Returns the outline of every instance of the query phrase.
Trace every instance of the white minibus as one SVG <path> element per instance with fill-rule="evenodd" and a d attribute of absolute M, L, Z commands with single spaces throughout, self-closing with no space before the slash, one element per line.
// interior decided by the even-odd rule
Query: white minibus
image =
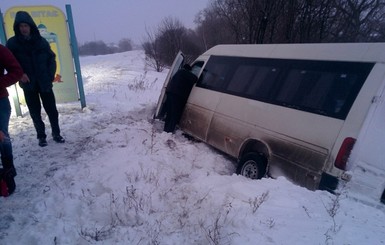
<path fill-rule="evenodd" d="M 191 92 L 179 124 L 180 129 L 189 135 L 206 143 L 238 160 L 237 173 L 255 179 L 267 176 L 275 177 L 284 176 L 298 184 L 312 190 L 319 189 L 334 192 L 341 181 L 346 182 L 352 178 L 349 159 L 352 150 L 373 105 L 383 101 L 383 91 L 385 79 L 385 43 L 350 43 L 328 44 L 280 44 L 246 45 L 219 45 L 210 49 L 197 58 L 192 65 L 193 71 L 199 78 Z M 164 89 L 172 76 L 183 63 L 183 55 L 179 53 L 166 79 L 155 114 L 155 118 L 161 118 L 164 99 Z M 375 154 L 383 154 L 374 161 L 382 161 L 374 171 L 384 171 L 384 159 L 385 149 L 381 144 Z M 382 174 L 380 191 L 379 198 L 384 195 L 384 179 Z M 384 125 L 381 132 L 384 137 Z M 359 162 L 365 161 L 358 157 Z M 385 119 L 385 114 L 380 117 Z"/>

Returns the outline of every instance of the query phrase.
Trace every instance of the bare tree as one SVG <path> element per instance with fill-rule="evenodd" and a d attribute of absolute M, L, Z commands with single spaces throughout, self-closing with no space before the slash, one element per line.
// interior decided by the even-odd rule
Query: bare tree
<path fill-rule="evenodd" d="M 185 57 L 185 62 L 187 63 L 191 63 L 205 50 L 199 37 L 195 31 L 190 29 L 187 29 L 185 33 L 182 37 L 182 45 L 180 50 L 184 53 Z"/>
<path fill-rule="evenodd" d="M 211 0 L 209 7 L 201 13 L 197 21 L 198 25 L 197 32 L 206 48 L 219 43 L 271 43 L 338 42 L 355 42 L 384 41 L 385 0 L 266 0 Z M 214 30 L 220 30 L 227 35 L 219 35 Z M 217 40 L 216 36 L 221 36 Z"/>
<path fill-rule="evenodd" d="M 272 1 L 268 0 L 216 0 L 211 3 L 212 12 L 223 20 L 222 22 L 228 25 L 233 34 L 236 43 L 263 43 L 272 39 L 276 29 L 277 20 L 283 11 L 282 7 L 285 1 L 281 0 Z M 270 35 L 266 35 L 268 30 L 270 31 Z"/>
<path fill-rule="evenodd" d="M 208 8 L 203 11 L 196 17 L 195 22 L 199 25 L 196 29 L 197 36 L 198 36 L 201 44 L 204 50 L 206 50 L 218 44 L 235 43 L 235 38 L 233 33 L 230 27 L 225 23 L 227 23 L 224 18 L 217 15 L 212 8 Z"/>
<path fill-rule="evenodd" d="M 146 58 L 146 64 L 151 67 L 155 69 L 158 73 L 159 72 L 163 71 L 164 67 L 166 66 L 162 59 L 161 52 L 160 54 L 159 42 L 157 39 L 156 35 L 151 31 L 147 29 L 146 30 L 147 38 L 145 42 L 142 43 L 142 46 L 145 52 Z"/>
<path fill-rule="evenodd" d="M 298 1 L 298 7 L 296 27 L 296 38 L 291 41 L 303 43 L 320 42 L 324 42 L 329 36 L 328 32 L 332 24 L 330 16 L 334 9 L 333 0 L 307 0 L 303 1 Z"/>
<path fill-rule="evenodd" d="M 115 51 L 114 47 L 110 46 L 108 46 L 105 42 L 101 41 L 94 41 L 90 42 L 87 42 L 82 45 L 79 46 L 79 54 L 82 55 L 102 55 L 114 53 Z"/>
<path fill-rule="evenodd" d="M 132 41 L 130 39 L 126 38 L 121 40 L 120 40 L 118 44 L 119 49 L 121 52 L 130 51 L 132 50 Z"/>
<path fill-rule="evenodd" d="M 373 24 L 379 26 L 377 27 L 378 31 L 377 32 L 372 34 L 372 40 L 375 42 L 382 42 L 380 41 L 384 42 L 385 38 L 385 21 L 381 21 L 383 22 Z"/>
<path fill-rule="evenodd" d="M 170 64 L 174 61 L 175 56 L 182 48 L 182 43 L 183 37 L 186 33 L 186 29 L 179 20 L 171 17 L 165 17 L 161 22 L 158 28 L 158 39 L 160 47 L 160 51 L 162 55 L 162 58 L 166 64 Z"/>
<path fill-rule="evenodd" d="M 216 0 L 211 3 L 212 12 L 222 20 L 223 20 L 222 24 L 224 24 L 228 26 L 232 32 L 234 36 L 236 44 L 237 43 L 242 43 L 245 38 L 243 35 L 242 27 L 242 24 L 238 24 L 242 22 L 242 16 L 241 11 L 243 10 L 239 10 L 238 4 L 238 0 L 237 1 L 229 0 Z"/>
<path fill-rule="evenodd" d="M 333 18 L 338 19 L 333 27 L 334 41 L 347 42 L 353 42 L 370 41 L 372 36 L 379 31 L 380 27 L 374 23 L 384 23 L 384 10 L 385 0 L 335 0 L 336 11 Z"/>
<path fill-rule="evenodd" d="M 153 66 L 159 67 L 159 65 L 163 67 L 167 65 L 171 65 L 177 53 L 181 51 L 187 56 L 195 58 L 200 54 L 202 50 L 199 44 L 199 39 L 193 30 L 186 29 L 178 19 L 174 19 L 170 17 L 167 17 L 160 23 L 157 29 L 155 34 L 147 31 L 147 41 L 142 45 L 145 50 L 147 58 L 148 57 L 156 62 Z"/>

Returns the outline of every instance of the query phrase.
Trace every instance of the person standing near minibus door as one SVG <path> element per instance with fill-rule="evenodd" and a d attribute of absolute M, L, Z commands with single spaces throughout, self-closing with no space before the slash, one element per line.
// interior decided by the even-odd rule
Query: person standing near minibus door
<path fill-rule="evenodd" d="M 8 98 L 9 94 L 6 88 L 14 84 L 22 77 L 23 71 L 20 65 L 9 49 L 0 44 L 0 150 L 1 160 L 3 168 L 0 172 L 0 179 L 6 180 L 7 188 L 7 195 L 12 194 L 14 191 L 16 186 L 13 178 L 17 175 L 14 165 L 13 160 L 12 144 L 9 136 L 8 129 L 11 112 L 11 107 L 10 102 Z M 1 187 L 1 192 L 3 191 Z M 5 193 L 0 193 L 3 195 Z"/>
<path fill-rule="evenodd" d="M 185 64 L 182 69 L 178 70 L 172 78 L 167 86 L 166 91 L 166 103 L 165 101 L 166 115 L 164 129 L 165 132 L 174 132 L 176 125 L 178 124 L 183 112 L 186 103 L 192 88 L 197 80 L 197 76 L 190 71 L 192 70 L 191 65 Z"/>
<path fill-rule="evenodd" d="M 54 81 L 56 70 L 55 54 L 51 49 L 48 41 L 43 38 L 31 16 L 26 11 L 17 11 L 13 27 L 15 35 L 9 39 L 6 45 L 13 53 L 23 68 L 24 73 L 19 83 L 23 90 L 27 106 L 35 128 L 37 133 L 38 143 L 41 147 L 47 146 L 45 126 L 41 116 L 41 100 L 44 108 L 48 116 L 52 131 L 53 140 L 58 143 L 66 142 L 60 133 L 59 120 L 59 116 L 54 95 L 52 82 Z"/>

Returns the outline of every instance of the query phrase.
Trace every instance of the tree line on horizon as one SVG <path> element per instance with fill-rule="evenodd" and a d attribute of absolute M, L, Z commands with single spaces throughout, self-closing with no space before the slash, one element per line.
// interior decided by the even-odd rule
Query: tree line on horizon
<path fill-rule="evenodd" d="M 332 43 L 355 42 L 385 42 L 385 0 L 210 0 L 207 8 L 197 14 L 195 21 L 196 25 L 195 31 L 184 27 L 179 20 L 168 17 L 163 20 L 154 33 L 147 32 L 149 39 L 142 45 L 149 60 L 155 69 L 160 70 L 171 64 L 176 54 L 180 50 L 189 57 L 191 61 L 204 51 L 218 44 L 260 44 L 283 43 Z"/>
<path fill-rule="evenodd" d="M 152 30 L 146 30 L 146 40 L 141 44 L 146 54 L 148 64 L 160 71 L 171 64 L 177 52 L 182 51 L 190 61 L 194 60 L 199 54 L 212 47 L 219 44 L 260 44 L 283 43 L 332 43 L 355 42 L 385 42 L 385 0 L 209 0 L 208 6 L 196 15 L 195 24 L 195 29 L 187 29 L 180 20 L 170 17 L 164 18 L 157 27 Z"/>
<path fill-rule="evenodd" d="M 99 40 L 100 41 L 95 41 L 85 42 L 84 44 L 78 45 L 79 53 L 80 56 L 94 55 L 100 55 L 111 54 L 121 52 L 131 51 L 133 48 L 133 44 L 131 39 L 125 38 L 119 41 L 117 45 L 113 43 L 112 43 L 108 45 L 103 41 Z"/>

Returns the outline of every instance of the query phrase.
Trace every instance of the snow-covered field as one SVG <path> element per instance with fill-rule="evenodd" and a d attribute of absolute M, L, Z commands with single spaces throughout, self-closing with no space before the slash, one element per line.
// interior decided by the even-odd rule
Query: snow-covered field
<path fill-rule="evenodd" d="M 145 65 L 143 51 L 133 51 L 125 53 L 92 57 L 82 57 L 81 62 L 87 105 L 82 111 L 78 102 L 58 105 L 63 136 L 68 140 L 65 144 L 57 144 L 49 137 L 47 147 L 42 148 L 38 146 L 31 119 L 28 114 L 21 118 L 11 117 L 10 131 L 13 142 L 15 162 L 18 172 L 16 179 L 17 189 L 12 196 L 0 199 L 0 245 L 26 244 L 30 245 L 55 244 L 241 244 L 385 244 L 385 210 L 365 205 L 347 197 L 348 190 L 343 190 L 341 195 L 335 196 L 323 191 L 313 191 L 294 185 L 283 177 L 276 179 L 251 180 L 235 174 L 235 165 L 231 160 L 202 143 L 186 139 L 179 130 L 174 135 L 162 132 L 162 123 L 151 119 L 167 71 L 157 73 Z M 46 134 L 50 134 L 48 119 L 43 113 L 48 130 Z"/>

